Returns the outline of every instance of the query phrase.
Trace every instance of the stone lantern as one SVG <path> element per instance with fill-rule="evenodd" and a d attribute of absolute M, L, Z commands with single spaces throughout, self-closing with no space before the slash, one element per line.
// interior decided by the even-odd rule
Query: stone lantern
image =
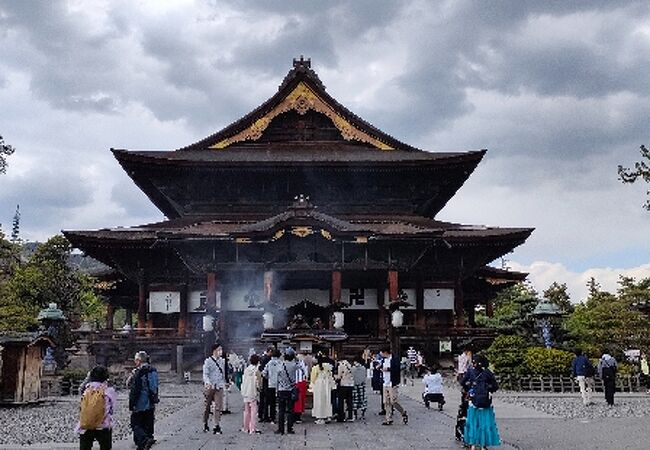
<path fill-rule="evenodd" d="M 551 348 L 553 345 L 553 329 L 557 324 L 557 319 L 561 317 L 563 314 L 561 310 L 558 306 L 546 299 L 541 299 L 531 314 L 535 318 L 536 326 L 539 331 L 541 339 L 546 348 Z"/>

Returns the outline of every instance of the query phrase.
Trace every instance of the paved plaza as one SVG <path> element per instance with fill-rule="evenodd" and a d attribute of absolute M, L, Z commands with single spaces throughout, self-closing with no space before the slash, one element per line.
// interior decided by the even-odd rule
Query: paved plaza
<path fill-rule="evenodd" d="M 381 426 L 381 417 L 377 415 L 379 408 L 379 395 L 369 394 L 369 410 L 366 420 L 352 423 L 333 423 L 326 425 L 315 425 L 310 417 L 305 423 L 294 426 L 297 434 L 281 436 L 273 434 L 275 428 L 269 424 L 260 424 L 263 434 L 251 436 L 240 432 L 241 422 L 241 398 L 236 392 L 231 395 L 231 409 L 236 413 L 224 416 L 222 421 L 223 435 L 215 435 L 201 432 L 202 397 L 200 384 L 185 386 L 176 393 L 171 385 L 162 385 L 168 393 L 162 397 L 162 403 L 178 401 L 179 396 L 194 396 L 195 401 L 157 422 L 155 450 L 206 449 L 378 449 L 404 449 L 411 448 L 434 449 L 463 449 L 454 439 L 453 430 L 459 397 L 453 389 L 447 389 L 445 411 L 439 412 L 434 408 L 426 411 L 420 399 L 420 387 L 417 382 L 415 387 L 400 387 L 401 402 L 409 412 L 410 420 L 408 426 L 397 422 L 391 427 Z M 578 394 L 549 395 L 545 394 L 514 394 L 499 392 L 495 397 L 494 404 L 503 444 L 499 449 L 558 450 L 578 448 L 601 449 L 645 449 L 649 447 L 646 442 L 650 397 L 644 394 L 617 394 L 617 407 L 610 410 L 605 407 L 603 398 L 596 397 L 596 405 L 582 414 L 569 418 L 541 411 L 537 403 L 559 402 L 573 406 L 578 412 L 582 408 Z M 28 446 L 0 445 L 0 449 L 65 449 L 78 448 L 78 443 L 40 444 Z M 115 441 L 114 449 L 125 450 L 134 448 L 130 439 Z M 71 428 L 76 419 L 70 418 Z"/>

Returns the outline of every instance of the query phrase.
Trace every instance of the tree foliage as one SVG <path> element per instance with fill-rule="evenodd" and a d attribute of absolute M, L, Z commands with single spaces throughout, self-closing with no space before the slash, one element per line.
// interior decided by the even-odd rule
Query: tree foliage
<path fill-rule="evenodd" d="M 633 183 L 640 179 L 650 184 L 650 151 L 643 145 L 640 146 L 641 159 L 634 164 L 634 169 L 624 167 L 621 165 L 618 166 L 619 179 L 624 183 Z M 645 209 L 650 210 L 650 198 L 644 205 Z M 650 190 L 646 193 L 650 194 Z"/>
<path fill-rule="evenodd" d="M 25 330 L 35 326 L 37 312 L 51 303 L 56 303 L 74 324 L 80 320 L 102 320 L 105 307 L 93 290 L 94 283 L 92 278 L 70 267 L 68 261 L 71 251 L 71 244 L 61 235 L 53 237 L 43 244 L 39 246 L 27 262 L 14 265 L 10 275 L 0 286 L 0 330 Z"/>
<path fill-rule="evenodd" d="M 530 315 L 537 304 L 538 300 L 538 294 L 529 284 L 523 283 L 518 283 L 499 292 L 494 300 L 494 313 L 492 318 L 482 317 L 476 320 L 483 326 L 492 327 L 504 334 L 512 334 L 522 336 L 528 341 L 532 342 L 535 334 L 535 325 L 533 317 Z"/>
<path fill-rule="evenodd" d="M 603 352 L 618 353 L 631 348 L 648 348 L 650 344 L 650 326 L 647 316 L 634 307 L 634 303 L 650 298 L 650 279 L 645 279 L 637 283 L 633 279 L 621 277 L 617 294 L 613 294 L 602 290 L 593 278 L 588 284 L 589 295 L 584 303 L 576 306 L 575 311 L 566 319 L 565 326 L 575 341 L 584 351 L 592 356 L 600 356 Z"/>
<path fill-rule="evenodd" d="M 16 150 L 10 145 L 5 143 L 4 139 L 0 134 L 0 174 L 6 173 L 7 165 L 8 167 L 7 157 L 13 154 Z"/>
<path fill-rule="evenodd" d="M 568 293 L 568 289 L 566 283 L 553 282 L 547 289 L 543 291 L 543 297 L 560 308 L 564 314 L 571 313 L 574 308 L 570 300 L 570 296 Z"/>
<path fill-rule="evenodd" d="M 553 348 L 531 347 L 525 350 L 523 360 L 527 374 L 533 375 L 546 376 L 550 375 L 555 376 L 571 376 L 571 364 L 575 355 L 570 352 Z"/>

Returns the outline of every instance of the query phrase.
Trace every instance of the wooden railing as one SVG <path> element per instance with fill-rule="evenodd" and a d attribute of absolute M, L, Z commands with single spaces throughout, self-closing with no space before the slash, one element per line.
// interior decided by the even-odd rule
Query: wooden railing
<path fill-rule="evenodd" d="M 513 390 L 520 391 L 551 392 L 563 393 L 568 392 L 572 393 L 579 392 L 579 387 L 575 378 L 568 376 L 524 376 L 519 378 L 497 377 L 500 384 Z M 616 389 L 620 392 L 634 392 L 643 391 L 647 388 L 639 375 L 619 375 L 616 379 Z M 603 382 L 597 375 L 594 379 L 595 391 L 604 391 Z"/>

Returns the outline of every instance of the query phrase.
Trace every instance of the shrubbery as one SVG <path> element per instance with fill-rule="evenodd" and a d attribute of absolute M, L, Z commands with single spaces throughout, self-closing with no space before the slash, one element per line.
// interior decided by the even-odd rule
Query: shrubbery
<path fill-rule="evenodd" d="M 545 376 L 549 375 L 558 376 L 571 376 L 571 364 L 575 354 L 566 351 L 550 348 L 550 349 L 539 347 L 531 347 L 526 349 L 523 359 L 525 372 L 530 375 L 536 375 Z"/>

